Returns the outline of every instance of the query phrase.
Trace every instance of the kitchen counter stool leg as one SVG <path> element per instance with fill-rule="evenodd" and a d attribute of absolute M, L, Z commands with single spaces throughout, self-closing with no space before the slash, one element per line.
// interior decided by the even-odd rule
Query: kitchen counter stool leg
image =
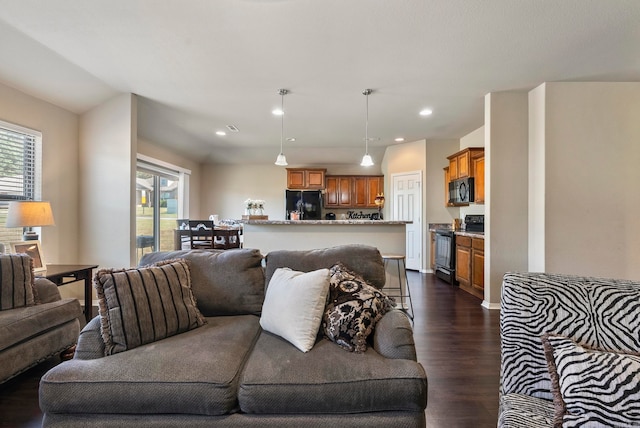
<path fill-rule="evenodd" d="M 383 290 L 393 291 L 398 290 L 399 295 L 388 293 L 389 297 L 400 298 L 400 309 L 405 312 L 413 323 L 414 314 L 408 277 L 406 270 L 405 256 L 396 254 L 382 254 L 386 273 L 388 265 L 390 261 L 395 261 L 397 269 L 398 285 L 397 287 L 384 287 Z M 404 278 L 404 283 L 405 287 L 403 291 L 403 276 Z"/>

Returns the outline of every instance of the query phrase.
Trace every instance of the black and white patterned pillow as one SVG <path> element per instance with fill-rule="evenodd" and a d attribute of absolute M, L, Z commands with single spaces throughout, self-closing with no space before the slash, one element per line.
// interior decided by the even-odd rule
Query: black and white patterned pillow
<path fill-rule="evenodd" d="M 18 308 L 28 306 L 33 306 L 35 302 L 34 275 L 33 270 L 33 260 L 27 254 L 6 254 L 0 256 L 0 310 L 4 310 Z"/>
<path fill-rule="evenodd" d="M 329 339 L 348 351 L 359 353 L 366 351 L 367 347 L 367 338 L 372 332 L 378 320 L 390 309 L 395 306 L 395 301 L 376 288 L 368 284 L 359 276 L 349 270 L 341 263 L 337 263 L 330 270 L 330 277 L 329 300 L 326 306 L 322 325 L 324 335 Z"/>
<path fill-rule="evenodd" d="M 554 427 L 614 426 L 619 427 L 640 426 L 640 353 L 622 353 L 593 349 L 576 343 L 570 338 L 558 335 L 548 334 L 541 336 L 548 364 L 555 409 Z"/>
<path fill-rule="evenodd" d="M 197 307 L 191 288 L 190 273 L 188 263 L 183 259 L 160 262 L 151 266 L 120 270 L 104 269 L 97 272 L 94 283 L 99 301 L 99 313 L 101 317 L 101 332 L 105 345 L 105 355 L 110 355 L 188 331 L 207 323 Z"/>

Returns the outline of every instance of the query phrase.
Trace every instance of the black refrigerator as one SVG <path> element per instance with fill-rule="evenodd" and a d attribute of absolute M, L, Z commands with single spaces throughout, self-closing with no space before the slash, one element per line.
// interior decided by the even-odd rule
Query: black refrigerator
<path fill-rule="evenodd" d="M 300 220 L 322 220 L 322 194 L 320 190 L 309 190 L 305 191 L 299 190 L 285 190 L 285 209 L 286 219 L 291 219 L 290 213 L 294 211 L 301 213 Z"/>

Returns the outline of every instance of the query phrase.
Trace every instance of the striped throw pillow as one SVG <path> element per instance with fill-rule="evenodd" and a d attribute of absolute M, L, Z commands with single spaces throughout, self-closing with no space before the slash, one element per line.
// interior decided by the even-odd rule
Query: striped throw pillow
<path fill-rule="evenodd" d="M 101 317 L 101 331 L 105 346 L 105 355 L 110 355 L 132 349 L 139 346 L 185 332 L 203 325 L 205 321 L 197 307 L 191 288 L 189 266 L 185 260 L 171 260 L 147 267 L 118 270 L 103 269 L 97 272 L 94 282 L 99 300 L 99 313 Z"/>
<path fill-rule="evenodd" d="M 555 408 L 554 427 L 612 426 L 621 427 L 640 426 L 640 354 L 635 353 L 615 352 L 593 349 L 575 342 L 570 338 L 557 335 L 547 334 L 541 337 L 549 369 Z"/>
<path fill-rule="evenodd" d="M 4 310 L 35 305 L 34 290 L 34 284 L 33 261 L 27 254 L 6 254 L 0 256 L 0 310 Z"/>

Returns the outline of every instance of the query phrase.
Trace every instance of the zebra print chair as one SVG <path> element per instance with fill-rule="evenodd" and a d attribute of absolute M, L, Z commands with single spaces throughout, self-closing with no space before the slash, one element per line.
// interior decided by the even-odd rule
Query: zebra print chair
<path fill-rule="evenodd" d="M 619 405 L 632 407 L 627 413 L 633 418 L 640 418 L 639 377 L 640 357 L 633 353 L 640 351 L 640 282 L 539 273 L 507 273 L 503 279 L 500 323 L 501 333 L 501 370 L 499 427 L 603 426 L 638 426 L 640 419 L 624 420 L 624 413 L 628 408 L 620 410 Z M 578 383 L 577 396 L 565 397 L 565 378 L 558 384 L 558 371 L 554 371 L 556 408 L 552 391 L 552 382 L 541 338 L 546 332 L 570 338 L 570 342 L 585 345 L 586 351 L 581 354 L 574 352 L 582 363 L 604 361 L 597 376 L 573 374 L 574 382 Z M 626 389 L 618 383 L 617 375 L 636 385 Z M 632 360 L 626 365 L 616 365 L 618 355 Z M 571 412 L 577 402 L 582 404 L 580 412 Z M 601 391 L 594 397 L 590 397 L 594 390 Z M 612 408 L 614 412 L 613 416 L 605 411 Z M 554 353 L 550 358 L 554 369 Z M 618 413 L 622 419 L 616 420 Z"/>

